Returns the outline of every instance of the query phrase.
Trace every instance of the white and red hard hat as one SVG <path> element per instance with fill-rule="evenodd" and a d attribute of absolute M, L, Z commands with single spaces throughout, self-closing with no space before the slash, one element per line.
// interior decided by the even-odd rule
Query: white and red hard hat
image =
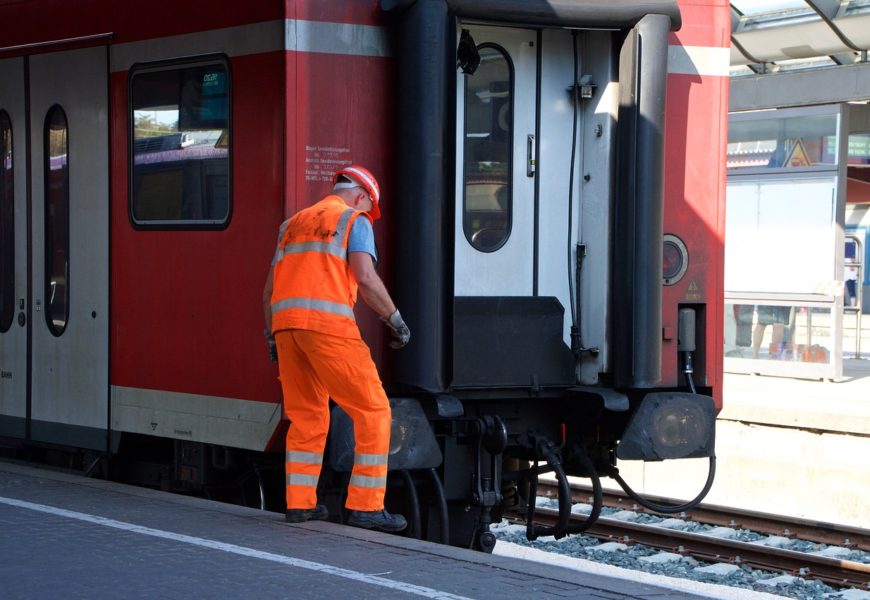
<path fill-rule="evenodd" d="M 358 165 L 351 165 L 342 168 L 335 173 L 333 180 L 333 184 L 338 184 L 341 177 L 343 176 L 358 186 L 366 190 L 372 199 L 373 206 L 369 214 L 373 221 L 379 219 L 381 215 L 379 206 L 380 194 L 379 184 L 373 174 L 367 169 Z"/>

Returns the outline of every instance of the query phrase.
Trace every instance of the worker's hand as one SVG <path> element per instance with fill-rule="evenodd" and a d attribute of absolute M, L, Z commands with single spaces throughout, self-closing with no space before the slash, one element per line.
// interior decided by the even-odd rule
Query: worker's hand
<path fill-rule="evenodd" d="M 266 329 L 264 329 L 264 336 L 266 340 L 269 357 L 272 362 L 277 363 L 278 361 L 277 345 L 273 335 Z"/>
<path fill-rule="evenodd" d="M 394 340 L 390 342 L 390 347 L 397 349 L 401 348 L 408 344 L 411 334 L 398 309 L 386 318 L 382 318 L 385 324 L 390 327 Z"/>

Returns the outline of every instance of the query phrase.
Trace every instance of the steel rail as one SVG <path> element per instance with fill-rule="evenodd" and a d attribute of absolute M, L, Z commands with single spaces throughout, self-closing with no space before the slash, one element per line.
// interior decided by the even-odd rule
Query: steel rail
<path fill-rule="evenodd" d="M 848 547 L 870 553 L 870 529 L 861 528 L 825 522 L 708 504 L 701 504 L 697 507 L 681 514 L 681 518 L 701 523 L 736 528 L 742 528 L 761 533 L 831 545 Z M 658 514 L 637 504 L 621 491 L 604 490 L 604 506 L 651 514 Z M 587 503 L 591 502 L 591 486 L 572 484 L 572 501 Z M 539 495 L 558 496 L 558 489 L 555 483 L 540 481 L 538 487 Z M 644 495 L 656 503 L 675 504 L 681 501 L 658 496 Z"/>
<path fill-rule="evenodd" d="M 702 534 L 669 529 L 658 526 L 627 522 L 607 517 L 602 517 L 584 534 L 602 540 L 631 544 L 636 543 L 689 556 L 703 561 L 720 563 L 745 564 L 753 568 L 780 573 L 785 572 L 796 576 L 815 578 L 835 586 L 870 589 L 870 564 L 861 563 L 760 545 L 756 543 L 744 542 Z M 538 507 L 535 512 L 535 520 L 544 524 L 554 524 L 558 518 L 558 511 Z M 507 517 L 518 522 L 523 522 L 523 517 L 517 513 Z M 572 515 L 571 520 L 583 520 L 583 515 Z"/>

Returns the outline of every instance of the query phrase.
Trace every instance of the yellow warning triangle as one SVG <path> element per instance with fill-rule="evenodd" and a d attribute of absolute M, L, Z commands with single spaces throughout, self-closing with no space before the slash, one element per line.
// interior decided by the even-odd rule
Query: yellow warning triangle
<path fill-rule="evenodd" d="M 812 165 L 801 139 L 798 139 L 793 146 L 785 162 L 784 166 L 789 167 L 808 167 Z"/>
<path fill-rule="evenodd" d="M 693 280 L 689 283 L 688 290 L 691 291 L 698 291 L 698 286 L 695 280 Z"/>

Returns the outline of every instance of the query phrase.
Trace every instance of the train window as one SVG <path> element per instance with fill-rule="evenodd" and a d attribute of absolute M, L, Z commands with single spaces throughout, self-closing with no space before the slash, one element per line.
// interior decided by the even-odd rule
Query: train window
<path fill-rule="evenodd" d="M 14 312 L 14 278 L 15 274 L 14 253 L 14 201 L 13 176 L 12 131 L 11 121 L 8 114 L 5 110 L 0 110 L 0 332 L 8 331 L 12 323 Z"/>
<path fill-rule="evenodd" d="M 500 47 L 489 43 L 478 46 L 481 62 L 474 76 L 465 76 L 464 188 L 463 227 L 466 238 L 475 249 L 484 252 L 491 252 L 503 247 L 511 231 L 513 119 L 513 69 L 507 53 Z"/>
<path fill-rule="evenodd" d="M 44 130 L 44 185 L 45 277 L 44 282 L 45 316 L 48 327 L 52 334 L 56 336 L 62 335 L 66 327 L 69 314 L 69 288 L 70 284 L 69 251 L 69 155 L 68 124 L 65 112 L 59 105 L 53 105 L 46 115 Z"/>
<path fill-rule="evenodd" d="M 133 70 L 130 79 L 130 136 L 131 142 L 130 213 L 133 224 L 138 227 L 224 228 L 230 217 L 230 75 L 226 61 L 214 60 L 194 64 L 142 67 Z"/>

